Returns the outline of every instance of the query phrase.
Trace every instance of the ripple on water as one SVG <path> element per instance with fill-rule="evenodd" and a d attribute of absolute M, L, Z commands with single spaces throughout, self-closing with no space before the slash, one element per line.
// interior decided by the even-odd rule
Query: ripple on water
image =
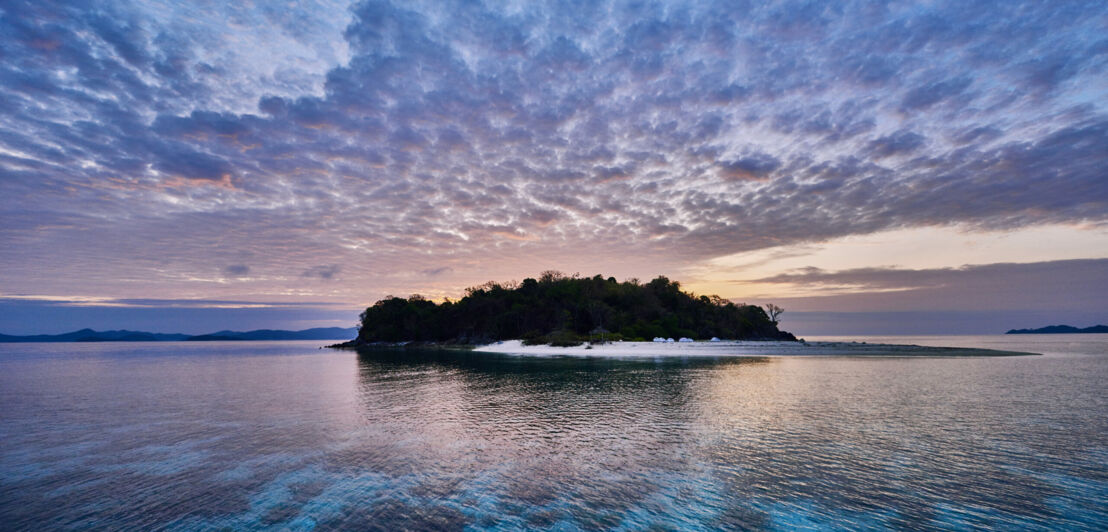
<path fill-rule="evenodd" d="M 1102 529 L 1108 521 L 1108 439 L 1105 359 L 1087 355 L 1016 360 L 778 359 L 703 361 L 628 361 L 533 359 L 433 352 L 355 354 L 261 344 L 224 347 L 251 357 L 214 356 L 193 345 L 188 354 L 145 356 L 130 345 L 88 347 L 67 366 L 61 353 L 39 366 L 27 355 L 0 370 L 0 436 L 0 520 L 9 528 L 217 530 L 448 529 L 748 529 L 787 530 L 833 526 L 858 530 L 913 528 Z"/>

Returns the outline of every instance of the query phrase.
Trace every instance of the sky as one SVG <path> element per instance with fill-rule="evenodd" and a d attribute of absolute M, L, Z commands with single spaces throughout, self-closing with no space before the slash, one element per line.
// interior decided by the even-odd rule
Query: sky
<path fill-rule="evenodd" d="M 782 328 L 802 334 L 980 334 L 1059 323 L 1086 326 L 1108 321 L 1108 3 L 988 1 L 542 2 L 159 1 L 67 2 L 7 0 L 0 10 L 0 334 L 58 333 L 83 327 L 201 333 L 214 330 L 355 325 L 359 311 L 385 295 L 458 298 L 469 285 L 534 277 L 546 270 L 644 280 L 664 274 L 692 292 L 783 307 Z"/>

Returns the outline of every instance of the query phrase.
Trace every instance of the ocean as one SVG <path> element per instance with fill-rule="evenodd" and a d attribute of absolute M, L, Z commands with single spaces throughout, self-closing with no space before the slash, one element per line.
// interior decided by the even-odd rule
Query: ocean
<path fill-rule="evenodd" d="M 1030 351 L 1044 356 L 987 358 L 779 358 L 636 360 L 537 358 L 440 351 L 358 353 L 318 349 L 324 342 L 219 342 L 0 344 L 0 530 L 657 530 L 938 529 L 1103 530 L 1108 527 L 1108 335 L 997 336 L 852 337 L 848 340 Z"/>

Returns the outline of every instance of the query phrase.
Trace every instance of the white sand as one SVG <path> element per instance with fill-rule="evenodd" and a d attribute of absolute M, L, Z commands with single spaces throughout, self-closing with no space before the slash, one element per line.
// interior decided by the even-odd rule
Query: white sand
<path fill-rule="evenodd" d="M 968 348 L 953 348 L 884 344 L 871 344 L 847 342 L 777 342 L 739 341 L 662 343 L 654 342 L 616 342 L 591 346 L 555 347 L 546 345 L 524 346 L 519 339 L 476 347 L 474 351 L 516 355 L 545 357 L 558 356 L 627 358 L 688 357 L 768 357 L 799 356 L 883 356 L 900 357 L 1000 356 L 1033 354 Z"/>

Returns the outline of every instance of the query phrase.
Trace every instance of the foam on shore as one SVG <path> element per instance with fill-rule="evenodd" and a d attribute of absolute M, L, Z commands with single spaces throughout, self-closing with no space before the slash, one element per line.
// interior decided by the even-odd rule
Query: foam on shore
<path fill-rule="evenodd" d="M 569 347 L 554 347 L 547 345 L 524 346 L 519 339 L 476 347 L 474 351 L 526 356 L 552 357 L 557 356 L 623 358 L 693 357 L 788 357 L 792 356 L 889 357 L 977 357 L 1035 355 L 1030 353 L 991 350 L 987 349 L 845 342 L 794 342 L 758 341 L 682 342 L 678 343 L 644 342 L 617 342 Z"/>

